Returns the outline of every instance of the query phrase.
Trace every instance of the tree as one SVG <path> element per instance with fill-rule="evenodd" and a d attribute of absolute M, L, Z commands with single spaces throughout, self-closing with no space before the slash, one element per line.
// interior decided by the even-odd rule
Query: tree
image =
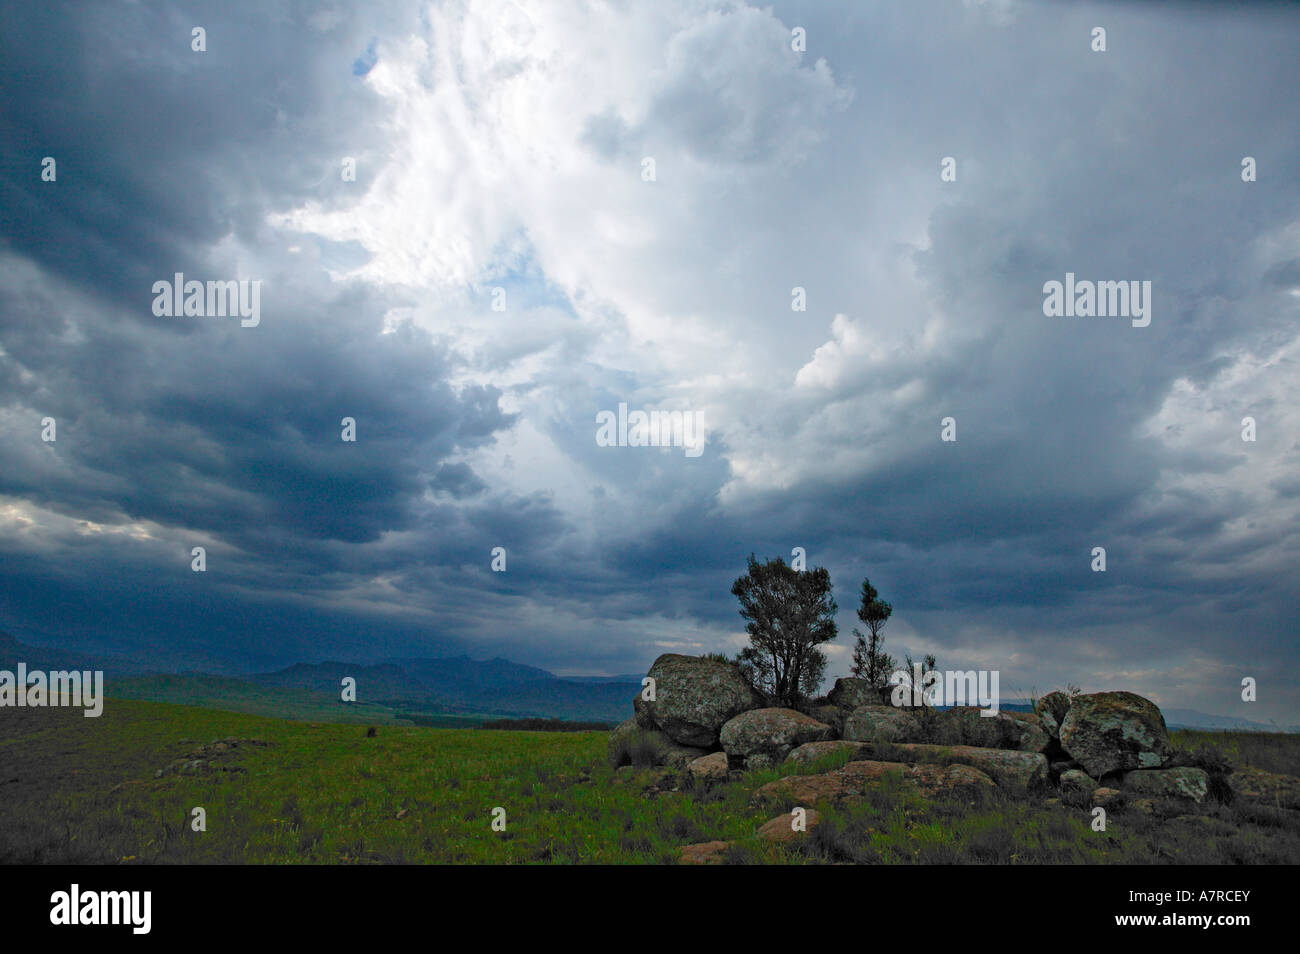
<path fill-rule="evenodd" d="M 855 677 L 865 679 L 870 687 L 876 688 L 885 686 L 896 664 L 894 658 L 880 649 L 883 642 L 882 632 L 892 612 L 892 606 L 879 598 L 878 592 L 865 577 L 861 589 L 861 605 L 857 612 L 858 618 L 867 626 L 869 635 L 864 635 L 855 626 L 853 633 L 856 639 L 851 670 Z"/>
<path fill-rule="evenodd" d="M 735 580 L 731 591 L 740 601 L 740 615 L 748 621 L 746 627 L 752 642 L 737 656 L 742 670 L 756 689 L 765 694 L 774 705 L 790 706 L 817 691 L 824 673 L 826 658 L 816 646 L 835 638 L 837 631 L 834 618 L 838 608 L 831 594 L 832 586 L 828 571 L 820 567 L 806 571 L 795 570 L 779 558 L 759 564 L 752 553 L 747 560 L 747 574 Z"/>

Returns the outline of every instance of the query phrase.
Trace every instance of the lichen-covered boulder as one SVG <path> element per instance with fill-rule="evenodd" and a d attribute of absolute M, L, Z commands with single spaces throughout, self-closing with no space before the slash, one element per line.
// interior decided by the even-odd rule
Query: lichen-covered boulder
<path fill-rule="evenodd" d="M 903 743 L 894 747 L 929 761 L 945 760 L 952 758 L 973 766 L 992 778 L 999 786 L 1018 789 L 1039 788 L 1046 784 L 1048 776 L 1048 762 L 1043 754 L 1004 749 L 997 749 L 960 745 L 949 746 Z"/>
<path fill-rule="evenodd" d="M 654 680 L 655 699 L 644 703 L 644 709 L 656 726 L 679 744 L 709 749 L 716 748 L 722 726 L 737 715 L 762 705 L 762 701 L 734 666 L 717 660 L 665 653 L 655 661 L 647 675 Z"/>
<path fill-rule="evenodd" d="M 728 760 L 725 752 L 717 752 L 694 759 L 686 767 L 687 772 L 698 781 L 705 782 L 714 782 L 725 781 L 728 773 Z"/>
<path fill-rule="evenodd" d="M 1059 728 L 1071 705 L 1071 696 L 1064 691 L 1052 691 L 1036 701 L 1034 708 L 1035 714 L 1039 717 L 1042 727 L 1052 739 L 1058 738 Z"/>
<path fill-rule="evenodd" d="M 932 741 L 942 744 L 960 744 L 988 748 L 998 748 L 1040 753 L 1047 747 L 1049 740 L 1047 733 L 1042 729 L 1040 720 L 1034 714 L 1000 711 L 985 716 L 986 710 L 975 707 L 955 707 L 937 714 L 941 724 Z"/>
<path fill-rule="evenodd" d="M 1066 753 L 1081 764 L 1090 776 L 1098 778 L 1116 771 L 1159 768 L 1172 753 L 1166 725 L 1159 708 L 1150 700 L 1130 692 L 1103 692 L 1075 696 L 1059 727 L 1059 741 Z"/>
<path fill-rule="evenodd" d="M 1209 791 L 1209 775 L 1204 769 L 1189 766 L 1166 769 L 1151 769 L 1128 771 L 1122 776 L 1121 789 L 1128 795 L 1136 799 L 1150 799 L 1159 807 L 1191 807 L 1199 805 L 1206 799 Z"/>
<path fill-rule="evenodd" d="M 850 712 L 865 705 L 880 705 L 879 693 L 864 679 L 852 677 L 842 677 L 837 680 L 827 696 L 830 703 L 843 710 Z"/>
<path fill-rule="evenodd" d="M 801 764 L 811 763 L 829 755 L 846 752 L 850 759 L 860 756 L 870 749 L 870 744 L 841 740 L 829 740 L 805 743 L 794 749 L 787 757 L 786 761 Z"/>
<path fill-rule="evenodd" d="M 650 729 L 656 729 L 658 728 L 648 707 L 646 702 L 642 698 L 640 692 L 633 698 L 634 719 L 637 724 L 643 728 Z"/>
<path fill-rule="evenodd" d="M 1039 716 L 1031 712 L 1007 711 L 1002 715 L 1021 723 L 1020 736 L 1016 743 L 1013 747 L 1021 751 L 1036 752 L 1045 752 L 1049 747 L 1051 740 L 1050 735 L 1044 727 Z"/>
<path fill-rule="evenodd" d="M 842 740 L 868 742 L 886 742 L 918 740 L 920 732 L 919 721 L 911 710 L 879 705 L 863 705 L 854 710 L 845 719 L 841 734 Z"/>
<path fill-rule="evenodd" d="M 825 741 L 831 737 L 831 730 L 829 726 L 793 709 L 779 708 L 761 708 L 745 712 L 728 721 L 722 728 L 720 734 L 721 745 L 733 763 L 742 763 L 748 768 L 766 767 L 781 762 L 797 747 L 807 742 Z"/>
<path fill-rule="evenodd" d="M 787 776 L 760 787 L 751 798 L 756 803 L 772 800 L 807 806 L 823 801 L 838 803 L 862 799 L 873 789 L 896 777 L 904 787 L 913 789 L 928 797 L 946 793 L 968 794 L 978 790 L 989 790 L 995 788 L 993 780 L 977 769 L 967 765 L 909 764 L 870 760 L 852 761 L 840 768 L 824 774 Z"/>

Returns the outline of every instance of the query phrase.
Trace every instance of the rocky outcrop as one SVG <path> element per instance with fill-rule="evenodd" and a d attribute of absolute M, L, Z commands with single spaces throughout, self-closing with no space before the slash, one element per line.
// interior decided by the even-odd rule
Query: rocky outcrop
<path fill-rule="evenodd" d="M 793 750 L 785 761 L 801 764 L 811 763 L 830 755 L 842 752 L 847 753 L 851 759 L 862 755 L 868 752 L 870 748 L 869 744 L 843 740 L 830 740 L 804 743 Z"/>
<path fill-rule="evenodd" d="M 967 746 L 963 745 L 947 746 L 903 743 L 897 744 L 893 748 L 910 753 L 921 759 L 932 761 L 953 759 L 973 766 L 996 781 L 999 786 L 1018 789 L 1039 788 L 1045 786 L 1048 778 L 1048 766 L 1046 758 L 1041 754 L 1014 750 Z"/>
<path fill-rule="evenodd" d="M 1066 753 L 1081 764 L 1089 775 L 1099 779 L 1112 772 L 1160 767 L 1172 752 L 1164 719 L 1158 707 L 1149 700 L 1130 692 L 1103 692 L 1073 697 L 1059 729 L 1059 741 Z"/>
<path fill-rule="evenodd" d="M 245 768 L 231 762 L 248 747 L 265 747 L 273 744 L 267 741 L 251 738 L 224 737 L 212 739 L 207 745 L 199 745 L 187 754 L 176 759 L 153 774 L 156 779 L 173 774 L 202 774 L 210 772 L 221 772 L 239 774 L 247 772 Z M 192 740 L 180 740 L 192 745 Z"/>
<path fill-rule="evenodd" d="M 938 765 L 863 760 L 851 762 L 839 769 L 820 775 L 788 776 L 764 785 L 755 792 L 753 800 L 792 800 L 801 805 L 811 805 L 823 800 L 835 803 L 859 799 L 891 778 L 897 778 L 903 785 L 930 797 L 949 792 L 965 793 L 994 787 L 993 780 L 979 770 L 967 765 Z"/>
<path fill-rule="evenodd" d="M 1121 790 L 1132 799 L 1150 799 L 1159 807 L 1188 808 L 1200 805 L 1208 797 L 1210 776 L 1204 769 L 1193 767 L 1178 767 L 1166 769 L 1151 769 L 1128 771 L 1122 776 Z"/>
<path fill-rule="evenodd" d="M 1132 692 L 1049 693 L 1036 702 L 1034 712 L 1000 711 L 989 715 L 978 707 L 939 709 L 881 704 L 882 692 L 860 679 L 840 678 L 827 696 L 801 704 L 802 709 L 766 707 L 735 666 L 716 660 L 666 654 L 651 667 L 656 700 L 636 699 L 634 716 L 611 733 L 609 745 L 617 782 L 640 785 L 651 795 L 679 790 L 688 776 L 697 783 L 714 784 L 736 777 L 737 770 L 772 768 L 787 760 L 796 768 L 823 760 L 843 766 L 817 775 L 790 775 L 760 787 L 755 799 L 783 798 L 800 805 L 851 800 L 894 782 L 928 796 L 951 792 L 969 793 L 993 787 L 1052 795 L 1047 804 L 1181 814 L 1215 801 L 1235 799 L 1300 811 L 1300 779 L 1249 769 L 1236 770 L 1173 751 L 1163 717 L 1154 702 Z M 646 766 L 660 775 L 645 784 Z"/>
<path fill-rule="evenodd" d="M 906 709 L 877 705 L 863 705 L 852 711 L 845 719 L 841 735 L 844 740 L 863 742 L 891 742 L 915 739 L 920 735 L 920 727 L 916 716 Z"/>
<path fill-rule="evenodd" d="M 828 740 L 832 732 L 829 726 L 793 709 L 777 708 L 762 708 L 745 712 L 728 721 L 721 729 L 720 740 L 723 748 L 732 764 L 744 765 L 749 768 L 764 767 L 781 762 L 797 747 L 805 743 Z"/>
<path fill-rule="evenodd" d="M 974 707 L 959 707 L 937 713 L 938 720 L 943 726 L 933 741 L 946 744 L 960 744 L 985 748 L 1011 749 L 1029 752 L 1040 752 L 1047 748 L 1049 739 L 1038 718 L 1031 713 L 1001 712 L 985 715 L 985 710 Z"/>
<path fill-rule="evenodd" d="M 657 727 L 679 744 L 712 749 L 717 745 L 721 728 L 735 716 L 762 705 L 762 701 L 734 666 L 717 660 L 673 654 L 659 656 L 647 674 L 655 681 L 655 700 L 642 703 L 644 711 Z"/>

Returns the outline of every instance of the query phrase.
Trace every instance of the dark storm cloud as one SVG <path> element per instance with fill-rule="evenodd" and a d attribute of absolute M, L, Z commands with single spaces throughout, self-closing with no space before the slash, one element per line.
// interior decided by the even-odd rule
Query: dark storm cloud
<path fill-rule="evenodd" d="M 0 127 L 7 148 L 0 177 L 0 427 L 7 443 L 0 498 L 21 503 L 0 543 L 0 625 L 40 637 L 244 668 L 330 655 L 361 658 L 461 650 L 586 671 L 634 672 L 667 647 L 711 649 L 742 627 L 728 589 L 748 553 L 787 558 L 796 545 L 833 572 L 846 644 L 860 578 L 868 573 L 897 608 L 893 651 L 923 646 L 1044 680 L 1090 673 L 1135 684 L 1173 655 L 1200 653 L 1224 686 L 1231 666 L 1295 666 L 1295 480 L 1270 468 L 1296 459 L 1296 434 L 1286 432 L 1288 358 L 1258 372 L 1248 401 L 1231 383 L 1249 360 L 1293 339 L 1300 258 L 1289 235 L 1300 215 L 1295 16 L 1275 9 L 1258 21 L 1197 6 L 948 4 L 917 11 L 894 5 L 778 5 L 774 16 L 704 13 L 661 56 L 669 77 L 635 110 L 567 116 L 568 135 L 612 166 L 663 150 L 662 207 L 693 210 L 681 220 L 616 209 L 615 227 L 649 235 L 628 270 L 648 315 L 710 315 L 716 335 L 753 364 L 704 396 L 668 386 L 716 369 L 646 370 L 680 343 L 668 317 L 633 361 L 601 356 L 604 332 L 526 252 L 485 267 L 535 325 L 468 339 L 399 316 L 426 303 L 411 289 L 328 276 L 366 261 L 366 244 L 277 231 L 267 218 L 307 206 L 348 211 L 387 165 L 408 162 L 373 81 L 428 18 L 400 3 L 363 11 L 250 3 L 225 6 L 5 7 L 0 22 L 6 84 Z M 707 403 L 718 412 L 705 454 L 597 447 L 593 414 L 624 402 L 643 407 Z M 1155 291 L 1152 325 L 1044 318 L 1042 284 L 1072 271 L 1082 278 L 1151 280 Z M 152 282 L 186 278 L 262 280 L 262 323 L 153 316 Z M 501 462 L 490 456 L 497 438 L 531 429 L 569 472 L 524 445 Z M 787 53 L 788 26 L 806 25 L 814 52 L 800 60 Z M 717 172 L 697 194 L 682 196 L 690 160 Z M 938 193 L 938 157 L 959 156 L 960 181 Z M 1092 55 L 1084 39 L 1102 14 L 1112 51 Z M 1236 424 L 1248 412 L 1262 421 L 1259 445 L 1241 443 Z M 803 282 L 815 306 L 792 318 L 788 288 Z M 207 575 L 188 571 L 190 545 L 209 547 Z M 1260 182 L 1239 181 L 1243 155 L 1259 158 Z M 57 444 L 39 442 L 41 416 L 58 419 Z M 1107 546 L 1108 574 L 1089 572 L 1089 552 Z M 340 181 L 341 157 L 359 157 L 357 183 Z M 939 442 L 939 419 L 957 418 L 958 442 Z M 57 184 L 39 180 L 44 155 L 58 159 Z M 836 311 L 859 333 L 827 338 Z M 507 137 L 464 163 L 490 166 Z M 208 53 L 190 51 L 192 27 L 206 27 Z M 488 569 L 495 546 L 508 549 L 508 573 Z M 341 418 L 357 420 L 358 443 L 340 441 Z M 1185 385 L 1208 406 L 1169 404 Z M 569 206 L 604 201 L 578 191 Z"/>
<path fill-rule="evenodd" d="M 144 522 L 178 529 L 176 542 L 219 540 L 212 557 L 217 603 L 197 618 L 183 607 L 203 602 L 188 569 L 188 546 L 129 556 L 120 543 L 73 538 L 63 567 L 47 573 L 24 558 L 11 565 L 5 605 L 10 618 L 58 636 L 59 623 L 38 607 L 58 607 L 67 631 L 140 647 L 168 644 L 171 657 L 199 645 L 274 659 L 324 650 L 307 633 L 349 630 L 356 651 L 356 622 L 302 626 L 303 609 L 238 603 L 257 591 L 303 593 L 346 585 L 346 574 L 386 568 L 383 556 L 360 561 L 332 544 L 362 544 L 387 533 L 428 534 L 434 488 L 465 494 L 484 485 L 469 467 L 446 459 L 511 425 L 490 387 L 450 388 L 448 353 L 426 334 L 407 325 L 379 334 L 387 302 L 361 289 L 335 291 L 295 277 L 293 258 L 265 245 L 265 214 L 341 188 L 336 156 L 364 156 L 377 140 L 373 98 L 345 67 L 359 34 L 347 18 L 322 25 L 309 5 L 224 7 L 142 6 L 108 9 L 6 6 L 0 44 L 8 75 L 2 128 L 7 147 L 1 196 L 10 279 L 0 294 L 0 401 L 58 419 L 57 443 L 16 448 L 0 476 L 0 491 L 55 513 L 97 523 Z M 261 249 L 252 278 L 263 281 L 263 322 L 253 330 L 217 319 L 159 318 L 151 314 L 152 283 L 181 271 L 192 279 L 233 278 L 237 268 L 232 244 Z M 479 521 L 498 530 L 518 512 L 454 514 L 463 532 Z M 360 442 L 340 441 L 342 417 L 356 419 Z M 191 27 L 207 29 L 207 53 L 190 51 Z M 57 159 L 57 183 L 40 181 L 40 159 Z M 46 280 L 30 282 L 19 257 L 39 261 Z M 379 620 L 377 630 L 410 631 Z M 94 630 L 113 619 L 113 635 Z"/>

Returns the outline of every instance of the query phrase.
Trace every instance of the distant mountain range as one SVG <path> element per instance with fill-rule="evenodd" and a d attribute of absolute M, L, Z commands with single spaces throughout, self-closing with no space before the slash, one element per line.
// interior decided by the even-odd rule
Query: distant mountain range
<path fill-rule="evenodd" d="M 619 722 L 632 716 L 631 700 L 641 690 L 640 675 L 562 678 L 543 669 L 498 658 L 480 661 L 466 656 L 420 659 L 393 659 L 371 664 L 338 662 L 300 663 L 280 670 L 235 678 L 207 673 L 167 673 L 121 656 L 85 654 L 25 645 L 6 633 L 0 633 L 0 669 L 14 670 L 21 661 L 31 670 L 89 669 L 105 671 L 107 694 L 143 700 L 185 703 L 266 715 L 339 721 L 411 721 L 428 724 L 466 724 L 498 718 L 546 718 L 579 721 Z M 1191 709 L 1163 709 L 1169 728 L 1278 732 L 1299 732 L 1298 726 L 1281 727 L 1236 717 L 1209 715 Z M 343 703 L 339 697 L 344 677 L 356 679 L 358 703 Z M 1003 700 L 1001 709 L 1023 711 L 1031 707 L 1027 698 Z"/>
<path fill-rule="evenodd" d="M 18 662 L 25 662 L 29 670 L 104 670 L 107 694 L 156 701 L 185 702 L 222 708 L 225 702 L 238 703 L 238 710 L 275 715 L 277 699 L 284 700 L 286 711 L 311 713 L 307 717 L 324 719 L 331 710 L 349 705 L 340 700 L 342 680 L 348 676 L 356 680 L 358 704 L 379 707 L 393 717 L 427 722 L 436 717 L 551 718 L 575 721 L 619 722 L 633 715 L 631 700 L 641 687 L 639 677 L 606 677 L 567 679 L 538 668 L 498 658 L 480 661 L 464 656 L 430 659 L 396 659 L 368 665 L 342 662 L 301 663 L 276 671 L 235 678 L 203 673 L 166 673 L 118 656 L 84 654 L 25 645 L 7 634 L 0 633 L 0 669 L 14 670 Z"/>
<path fill-rule="evenodd" d="M 336 662 L 295 665 L 279 671 L 251 676 L 248 681 L 270 688 L 299 688 L 339 694 L 342 678 L 350 676 L 357 680 L 358 698 L 390 706 L 448 713 L 476 713 L 515 717 L 538 717 L 582 721 L 621 721 L 632 716 L 631 700 L 640 689 L 640 683 L 562 678 L 542 669 L 498 658 L 482 661 L 462 656 L 448 658 L 392 660 L 368 666 Z"/>

